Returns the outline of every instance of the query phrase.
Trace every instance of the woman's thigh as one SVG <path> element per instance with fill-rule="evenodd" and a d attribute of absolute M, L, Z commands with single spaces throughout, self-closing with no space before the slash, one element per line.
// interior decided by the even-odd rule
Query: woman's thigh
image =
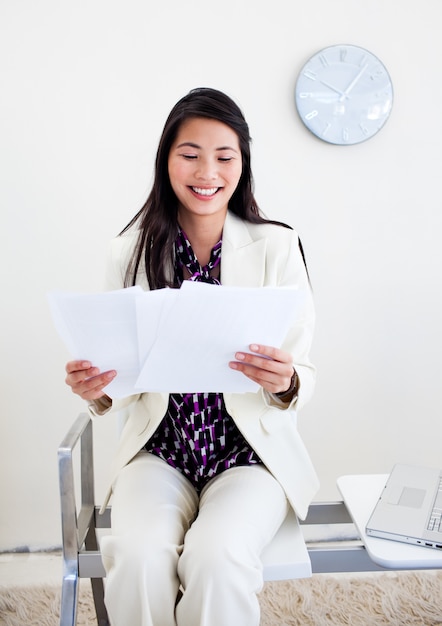
<path fill-rule="evenodd" d="M 195 517 L 198 507 L 198 497 L 194 488 L 184 476 L 161 459 L 149 453 L 140 452 L 129 464 L 122 469 L 114 485 L 112 505 L 112 535 L 144 536 L 148 534 L 154 536 L 157 541 L 166 534 L 169 540 L 181 543 L 185 533 Z"/>
<path fill-rule="evenodd" d="M 263 549 L 272 539 L 286 517 L 289 506 L 285 493 L 281 486 L 262 464 L 243 467 L 238 467 L 227 470 L 212 480 L 203 490 L 201 495 L 198 514 L 186 536 L 185 541 L 184 553 L 181 560 L 185 563 L 187 550 L 193 553 L 192 561 L 196 558 L 210 568 L 209 563 L 223 558 L 225 554 L 236 555 L 239 561 L 259 567 L 259 558 Z"/>
<path fill-rule="evenodd" d="M 286 517 L 289 505 L 283 488 L 268 470 L 262 464 L 233 468 L 222 473 L 208 484 L 201 494 L 197 524 L 210 528 L 216 528 L 218 534 L 229 536 L 236 529 L 238 533 L 244 533 L 251 536 L 251 540 L 256 541 L 255 550 L 261 550 L 269 543 Z"/>

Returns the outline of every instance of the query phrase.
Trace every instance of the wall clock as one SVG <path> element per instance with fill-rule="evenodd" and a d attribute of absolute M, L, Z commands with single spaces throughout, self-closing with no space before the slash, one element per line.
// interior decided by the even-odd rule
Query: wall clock
<path fill-rule="evenodd" d="M 334 45 L 322 49 L 311 57 L 300 71 L 296 84 L 295 93 L 296 107 L 301 120 L 310 131 L 319 138 L 332 144 L 349 145 L 360 143 L 375 135 L 384 125 L 391 112 L 393 100 L 393 91 L 392 82 L 388 72 L 380 60 L 372 53 L 360 47 L 352 45 Z"/>

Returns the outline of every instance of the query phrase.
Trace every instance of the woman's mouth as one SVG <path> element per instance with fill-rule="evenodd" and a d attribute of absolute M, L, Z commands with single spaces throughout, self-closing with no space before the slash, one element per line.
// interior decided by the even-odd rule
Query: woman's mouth
<path fill-rule="evenodd" d="M 219 187 L 207 188 L 192 187 L 191 188 L 193 192 L 199 195 L 203 196 L 208 197 L 212 196 L 216 194 L 220 188 Z"/>

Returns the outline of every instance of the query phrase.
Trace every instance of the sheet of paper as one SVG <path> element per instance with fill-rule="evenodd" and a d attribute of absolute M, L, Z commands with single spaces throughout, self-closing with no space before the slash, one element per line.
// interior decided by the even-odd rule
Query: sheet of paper
<path fill-rule="evenodd" d="M 115 368 L 119 375 L 105 388 L 110 397 L 124 397 L 134 392 L 134 385 L 140 370 L 135 300 L 137 295 L 145 293 L 139 286 L 126 289 L 96 294 L 86 294 L 55 292 L 47 294 L 55 327 L 74 359 L 82 359 L 90 361 L 103 372 Z"/>
<path fill-rule="evenodd" d="M 241 392 L 254 391 L 259 387 L 241 373 L 230 369 L 228 365 L 236 351 L 247 351 L 250 343 L 280 346 L 302 305 L 305 294 L 294 288 L 245 288 L 209 285 L 204 283 L 185 281 L 180 290 L 164 289 L 146 292 L 139 287 L 98 294 L 49 293 L 49 302 L 56 328 L 74 358 L 89 360 L 103 371 L 114 368 L 119 375 L 106 387 L 106 393 L 115 399 L 143 391 L 184 392 Z"/>
<path fill-rule="evenodd" d="M 151 351 L 153 345 L 162 332 L 167 332 L 167 328 L 163 330 L 165 320 L 168 319 L 169 313 L 176 305 L 176 301 L 180 294 L 180 290 L 176 289 L 160 289 L 148 292 L 143 292 L 144 295 L 137 298 L 135 302 L 136 310 L 136 320 L 138 336 L 139 356 L 140 364 L 143 364 Z"/>
<path fill-rule="evenodd" d="M 208 285 L 204 283 L 185 281 L 179 292 L 175 307 L 171 308 L 162 321 L 161 330 L 142 368 L 136 387 L 141 390 L 172 392 L 178 393 L 191 391 L 208 392 L 238 392 L 257 391 L 258 385 L 239 372 L 229 368 L 228 362 L 234 359 L 235 351 L 247 351 L 251 342 L 280 347 L 296 314 L 296 307 L 303 295 L 293 288 L 244 288 Z"/>

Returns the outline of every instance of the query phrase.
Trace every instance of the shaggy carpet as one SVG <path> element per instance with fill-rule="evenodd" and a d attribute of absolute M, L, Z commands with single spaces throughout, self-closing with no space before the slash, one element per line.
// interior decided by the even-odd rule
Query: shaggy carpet
<path fill-rule="evenodd" d="M 380 626 L 384 625 L 407 626 L 431 626 L 442 625 L 442 572 L 402 572 L 349 577 L 342 576 L 317 575 L 310 579 L 266 583 L 260 597 L 262 612 L 261 626 L 335 626 L 339 625 L 362 626 Z M 59 626 L 59 616 L 60 589 L 51 587 L 43 587 L 17 588 L 0 588 L 0 625 L 5 626 Z M 88 582 L 82 581 L 78 611 L 77 626 L 95 626 L 94 609 Z"/>

